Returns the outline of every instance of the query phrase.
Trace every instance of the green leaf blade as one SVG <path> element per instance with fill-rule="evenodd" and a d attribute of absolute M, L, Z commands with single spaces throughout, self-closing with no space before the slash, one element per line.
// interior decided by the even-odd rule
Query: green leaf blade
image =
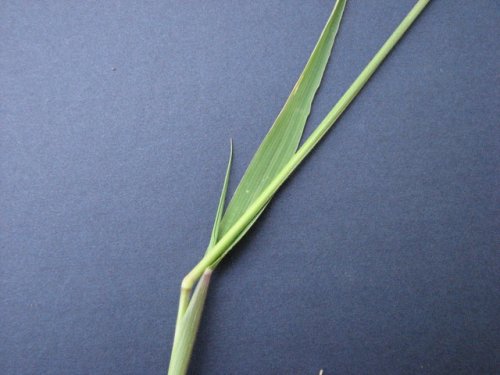
<path fill-rule="evenodd" d="M 336 4 L 320 37 L 304 69 L 279 115 L 258 149 L 237 188 L 231 200 L 219 226 L 219 239 L 227 232 L 262 192 L 294 154 L 298 147 L 313 100 L 320 83 L 333 46 L 345 6 L 347 0 L 337 0 Z"/>
<path fill-rule="evenodd" d="M 221 220 L 223 215 L 224 207 L 229 181 L 230 172 L 232 163 L 233 153 L 233 143 L 231 138 L 230 143 L 230 152 L 225 176 L 221 193 L 217 210 L 212 231 L 209 245 L 206 252 L 208 252 L 212 246 L 216 243 L 219 236 L 219 228 Z"/>

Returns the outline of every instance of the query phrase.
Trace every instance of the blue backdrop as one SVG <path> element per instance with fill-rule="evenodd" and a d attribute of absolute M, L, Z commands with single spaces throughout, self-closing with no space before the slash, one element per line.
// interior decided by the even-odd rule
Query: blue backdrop
<path fill-rule="evenodd" d="M 4 1 L 0 7 L 0 122 L 1 148 L 0 373 L 5 375 L 48 374 L 165 374 L 171 348 L 180 280 L 202 255 L 207 245 L 228 155 L 229 138 L 234 138 L 235 150 L 232 189 L 292 89 L 333 6 L 333 1 L 169 1 L 42 2 Z M 498 371 L 499 325 L 499 135 L 500 7 L 498 1 L 433 1 L 324 141 L 284 187 L 259 222 L 214 275 L 190 374 L 317 374 L 322 367 L 326 374 L 492 374 Z M 413 5 L 415 0 L 349 1 L 326 76 L 313 107 L 307 133 L 316 126 Z"/>

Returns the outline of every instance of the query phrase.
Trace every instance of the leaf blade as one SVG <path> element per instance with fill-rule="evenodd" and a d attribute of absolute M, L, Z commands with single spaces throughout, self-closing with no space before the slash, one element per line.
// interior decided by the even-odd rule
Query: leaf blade
<path fill-rule="evenodd" d="M 347 0 L 337 0 L 334 8 L 306 65 L 283 108 L 252 159 L 233 196 L 221 221 L 219 229 L 219 237 L 223 236 L 242 215 L 290 159 L 297 149 L 316 92 L 319 86 L 330 55 Z"/>
<path fill-rule="evenodd" d="M 219 228 L 220 224 L 223 214 L 225 201 L 229 182 L 229 179 L 232 162 L 233 154 L 233 143 L 231 138 L 230 140 L 230 150 L 228 162 L 226 169 L 226 172 L 221 193 L 217 210 L 212 231 L 209 245 L 206 252 L 208 252 L 212 246 L 216 243 L 219 236 Z"/>

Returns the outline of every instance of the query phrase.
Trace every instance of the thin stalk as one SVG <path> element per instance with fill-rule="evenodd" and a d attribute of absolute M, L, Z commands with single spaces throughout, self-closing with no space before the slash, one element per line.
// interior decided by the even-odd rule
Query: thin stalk
<path fill-rule="evenodd" d="M 176 323 L 176 329 L 179 325 L 179 323 L 185 312 L 186 311 L 189 304 L 191 289 L 187 289 L 181 288 L 179 301 L 179 305 L 177 318 Z"/>
<path fill-rule="evenodd" d="M 289 161 L 249 207 L 236 223 L 227 232 L 186 276 L 182 282 L 182 288 L 190 290 L 206 269 L 218 259 L 252 220 L 262 209 L 286 180 L 302 161 L 314 148 L 350 104 L 369 79 L 430 1 L 431 0 L 419 0 L 352 84 L 324 119 Z"/>
<path fill-rule="evenodd" d="M 187 289 L 182 287 L 181 286 L 178 310 L 175 327 L 174 338 L 172 347 L 173 349 L 172 356 L 170 364 L 170 367 L 172 366 L 172 362 L 176 362 L 174 360 L 175 353 L 175 349 L 178 345 L 180 339 L 182 327 L 183 322 L 182 321 L 185 314 L 187 310 L 189 305 L 192 288 Z M 171 369 L 169 368 L 169 374 L 171 373 Z"/>
<path fill-rule="evenodd" d="M 177 322 L 171 358 L 168 371 L 168 375 L 185 375 L 187 371 L 196 336 L 200 322 L 207 293 L 213 269 L 207 268 L 201 277 L 191 297 L 187 307 L 182 316 Z M 189 291 L 186 291 L 188 300 L 189 298 Z"/>

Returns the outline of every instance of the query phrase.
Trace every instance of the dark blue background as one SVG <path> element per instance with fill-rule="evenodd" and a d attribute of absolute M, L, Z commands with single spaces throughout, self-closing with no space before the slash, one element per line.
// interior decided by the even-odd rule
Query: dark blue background
<path fill-rule="evenodd" d="M 92 1 L 3 1 L 0 7 L 1 167 L 0 370 L 1 374 L 165 374 L 171 348 L 180 279 L 200 258 L 207 243 L 223 177 L 230 136 L 236 142 L 232 190 L 295 83 L 333 6 L 333 1 Z M 191 368 L 191 374 L 317 374 L 321 367 L 328 374 L 494 374 L 499 368 L 499 167 L 500 7 L 498 1 L 433 1 L 332 131 L 276 197 L 266 214 L 215 274 Z M 330 64 L 310 118 L 308 133 L 324 116 L 416 1 L 412 0 L 349 1 Z"/>

